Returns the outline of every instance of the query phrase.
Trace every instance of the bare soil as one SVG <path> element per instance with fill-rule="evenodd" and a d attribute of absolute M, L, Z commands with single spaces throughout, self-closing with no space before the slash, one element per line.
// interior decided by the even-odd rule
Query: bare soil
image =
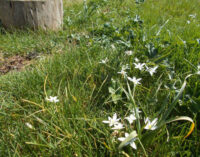
<path fill-rule="evenodd" d="M 6 58 L 4 58 L 1 54 L 0 57 L 0 75 L 2 75 L 14 70 L 19 71 L 23 69 L 27 66 L 31 64 L 32 63 L 32 59 L 36 58 L 38 56 L 35 54 L 30 54 L 26 56 L 20 56 L 18 55 Z"/>

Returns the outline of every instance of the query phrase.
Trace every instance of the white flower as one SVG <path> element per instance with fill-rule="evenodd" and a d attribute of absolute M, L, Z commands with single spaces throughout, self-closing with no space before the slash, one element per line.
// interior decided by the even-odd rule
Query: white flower
<path fill-rule="evenodd" d="M 126 144 L 126 145 L 130 144 L 131 147 L 135 149 L 137 149 L 137 147 L 134 141 L 138 139 L 136 137 L 134 138 L 127 143 Z M 125 137 L 121 137 L 117 139 L 122 142 L 130 135 L 127 133 L 125 133 Z"/>
<path fill-rule="evenodd" d="M 136 107 L 136 111 L 137 113 L 141 113 L 141 112 L 138 107 Z M 135 116 L 135 110 L 133 109 L 129 112 L 132 112 Z"/>
<path fill-rule="evenodd" d="M 136 117 L 137 117 L 136 114 L 137 112 L 138 116 L 139 119 L 139 113 L 141 113 L 141 112 L 138 107 L 136 107 L 136 111 L 135 113 L 135 109 L 130 110 L 131 113 Z"/>
<path fill-rule="evenodd" d="M 25 123 L 28 128 L 33 129 L 35 128 L 31 125 L 31 124 L 27 122 L 28 123 Z"/>
<path fill-rule="evenodd" d="M 130 69 L 129 65 L 127 63 L 126 65 L 122 65 L 122 70 L 125 70 Z"/>
<path fill-rule="evenodd" d="M 146 65 L 147 70 L 150 74 L 152 77 L 155 72 L 156 74 L 156 68 L 157 70 L 158 66 L 152 67 L 154 68 L 148 68 Z"/>
<path fill-rule="evenodd" d="M 111 129 L 115 130 L 119 130 L 124 128 L 122 123 L 117 123 L 113 125 L 115 126 Z"/>
<path fill-rule="evenodd" d="M 117 73 L 121 74 L 124 78 L 127 77 L 127 72 L 122 69 L 120 72 Z"/>
<path fill-rule="evenodd" d="M 200 70 L 200 65 L 199 66 L 198 64 L 197 69 Z"/>
<path fill-rule="evenodd" d="M 100 61 L 99 63 L 106 64 L 108 62 L 108 58 L 106 57 L 105 59 Z"/>
<path fill-rule="evenodd" d="M 116 124 L 117 124 L 120 119 L 121 118 L 117 119 L 117 115 L 118 114 L 114 113 L 113 118 L 109 117 L 108 116 L 108 121 L 103 121 L 103 123 L 108 123 L 110 125 L 108 126 L 112 126 Z"/>
<path fill-rule="evenodd" d="M 124 78 L 127 77 L 127 72 L 124 70 L 129 69 L 129 66 L 127 65 L 123 65 L 121 71 L 119 72 L 118 73 L 122 75 Z"/>
<path fill-rule="evenodd" d="M 189 17 L 195 19 L 196 18 L 196 14 L 190 14 Z"/>
<path fill-rule="evenodd" d="M 46 98 L 47 101 L 55 103 L 59 102 L 59 101 L 56 95 L 55 97 L 50 96 L 50 98 Z"/>
<path fill-rule="evenodd" d="M 135 114 L 132 114 L 127 117 L 125 117 L 126 121 L 127 119 L 130 124 L 132 124 L 134 120 L 136 120 Z"/>
<path fill-rule="evenodd" d="M 188 19 L 187 22 L 187 24 L 190 24 L 191 23 Z"/>
<path fill-rule="evenodd" d="M 152 121 L 150 121 L 148 117 L 145 119 L 145 124 L 147 125 L 143 128 L 149 130 L 153 130 L 157 129 L 157 125 L 156 127 L 158 119 L 159 118 L 156 118 Z"/>
<path fill-rule="evenodd" d="M 129 80 L 135 84 L 133 85 L 141 84 L 139 81 L 142 79 L 140 78 L 138 79 L 135 77 L 132 78 L 128 77 L 128 81 Z"/>
<path fill-rule="evenodd" d="M 125 51 L 125 54 L 129 56 L 131 56 L 133 53 L 133 51 L 129 50 L 130 51 Z"/>
<path fill-rule="evenodd" d="M 136 57 L 134 58 L 135 62 L 139 62 L 139 59 Z"/>
<path fill-rule="evenodd" d="M 138 15 L 136 15 L 134 21 L 135 22 L 139 22 L 140 20 L 140 16 Z"/>
<path fill-rule="evenodd" d="M 116 48 L 114 44 L 113 45 L 112 43 L 111 48 L 115 50 Z"/>
<path fill-rule="evenodd" d="M 143 70 L 143 69 L 145 65 L 145 63 L 134 63 L 136 69 Z"/>

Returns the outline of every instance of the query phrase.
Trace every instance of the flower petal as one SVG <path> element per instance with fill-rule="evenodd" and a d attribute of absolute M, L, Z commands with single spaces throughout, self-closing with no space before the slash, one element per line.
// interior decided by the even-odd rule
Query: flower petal
<path fill-rule="evenodd" d="M 124 141 L 126 139 L 123 137 L 118 138 L 119 141 Z"/>
<path fill-rule="evenodd" d="M 137 149 L 137 147 L 135 143 L 136 142 L 131 142 L 130 145 L 132 148 Z"/>
<path fill-rule="evenodd" d="M 104 123 L 110 123 L 110 121 L 101 121 Z"/>

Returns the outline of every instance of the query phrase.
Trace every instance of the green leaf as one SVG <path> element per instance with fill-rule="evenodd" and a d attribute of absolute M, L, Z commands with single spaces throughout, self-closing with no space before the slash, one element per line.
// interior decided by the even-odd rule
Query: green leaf
<path fill-rule="evenodd" d="M 189 131 L 185 137 L 183 138 L 186 138 L 193 132 L 195 125 L 193 120 L 189 117 L 185 116 L 180 116 L 182 117 L 176 117 L 167 121 L 166 122 L 166 123 L 170 123 L 176 121 L 181 121 L 182 120 L 191 122 L 192 124 Z"/>
<path fill-rule="evenodd" d="M 133 138 L 137 137 L 137 135 L 136 131 L 135 131 L 131 132 L 131 134 L 119 145 L 119 149 L 121 149 L 129 143 Z"/>
<path fill-rule="evenodd" d="M 181 117 L 176 117 L 168 120 L 163 123 L 162 123 L 157 127 L 161 127 L 166 124 L 177 121 L 188 121 L 192 123 L 192 124 L 189 131 L 185 137 L 183 138 L 187 138 L 193 131 L 195 126 L 193 119 L 189 118 L 191 117 L 183 116 L 179 116 Z"/>
<path fill-rule="evenodd" d="M 121 100 L 121 95 L 119 95 L 113 94 L 112 97 L 112 102 L 113 100 L 114 104 L 117 104 L 117 101 L 120 100 Z"/>
<path fill-rule="evenodd" d="M 170 123 L 176 121 L 182 121 L 180 120 L 188 121 L 192 123 L 193 123 L 193 121 L 190 117 L 184 116 L 179 116 L 181 117 L 177 117 L 167 120 L 166 123 Z"/>
<path fill-rule="evenodd" d="M 177 102 L 181 96 L 186 86 L 187 82 L 187 78 L 188 78 L 193 75 L 191 74 L 187 76 L 186 77 L 183 84 L 182 85 L 182 86 L 179 92 L 176 96 L 173 101 L 169 106 L 169 107 L 163 116 L 162 121 L 161 119 L 161 123 L 164 122 L 165 122 L 165 121 L 168 117 L 173 109 L 177 103 Z"/>
<path fill-rule="evenodd" d="M 111 87 L 107 88 L 109 89 L 109 93 L 114 94 L 115 94 L 115 90 Z"/>

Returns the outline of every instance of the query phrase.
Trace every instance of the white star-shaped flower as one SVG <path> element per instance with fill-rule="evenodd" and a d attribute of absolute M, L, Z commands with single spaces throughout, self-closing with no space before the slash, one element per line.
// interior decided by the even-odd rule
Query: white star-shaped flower
<path fill-rule="evenodd" d="M 131 56 L 133 53 L 133 51 L 129 50 L 130 51 L 125 51 L 125 54 L 129 56 Z"/>
<path fill-rule="evenodd" d="M 133 63 L 135 66 L 135 68 L 140 70 L 141 71 L 142 71 L 145 65 L 145 63 Z"/>
<path fill-rule="evenodd" d="M 138 15 L 136 15 L 134 21 L 135 22 L 139 22 L 140 20 L 140 16 Z"/>
<path fill-rule="evenodd" d="M 130 69 L 129 65 L 127 63 L 126 65 L 122 65 L 122 70 L 125 70 Z"/>
<path fill-rule="evenodd" d="M 104 64 L 106 64 L 108 62 L 108 58 L 106 57 L 105 59 L 100 61 L 99 63 Z"/>
<path fill-rule="evenodd" d="M 196 14 L 190 14 L 189 17 L 195 19 L 196 18 Z"/>
<path fill-rule="evenodd" d="M 138 81 L 140 81 L 142 79 L 140 78 L 137 79 L 136 77 L 130 78 L 132 77 L 128 77 L 128 81 L 129 80 L 134 83 L 134 85 L 142 84 Z"/>
<path fill-rule="evenodd" d="M 130 141 L 127 143 L 125 144 L 128 145 L 130 144 L 131 147 L 135 149 L 137 149 L 137 147 L 134 141 L 138 139 L 136 137 L 134 138 Z M 127 133 L 125 133 L 125 137 L 121 137 L 117 139 L 122 142 L 130 135 Z"/>
<path fill-rule="evenodd" d="M 123 69 L 119 72 L 117 73 L 120 74 L 125 78 L 126 76 L 127 78 L 127 72 Z"/>
<path fill-rule="evenodd" d="M 130 124 L 132 124 L 134 120 L 136 120 L 135 114 L 132 114 L 127 117 L 125 117 L 126 121 L 127 119 Z"/>
<path fill-rule="evenodd" d="M 136 57 L 134 58 L 135 62 L 139 62 L 139 59 Z"/>
<path fill-rule="evenodd" d="M 49 99 L 47 96 L 46 100 L 50 102 L 55 103 L 59 102 L 59 100 L 56 95 L 55 97 L 50 96 Z"/>
<path fill-rule="evenodd" d="M 150 74 L 152 77 L 155 72 L 156 74 L 156 71 L 158 67 L 159 66 L 156 66 L 152 68 L 150 68 L 146 66 L 147 70 Z"/>
<path fill-rule="evenodd" d="M 136 111 L 138 114 L 141 113 L 141 112 L 138 107 L 136 107 Z M 134 109 L 133 109 L 129 112 L 131 112 L 135 115 L 136 114 Z"/>
<path fill-rule="evenodd" d="M 123 124 L 121 123 L 117 123 L 113 125 L 115 126 L 111 129 L 115 130 L 119 130 L 124 128 Z"/>
<path fill-rule="evenodd" d="M 110 127 L 115 125 L 116 124 L 117 124 L 120 119 L 121 118 L 117 119 L 117 115 L 118 114 L 114 113 L 113 118 L 109 117 L 108 116 L 108 121 L 103 121 L 101 122 L 109 124 Z"/>
<path fill-rule="evenodd" d="M 145 119 L 145 121 L 146 127 L 145 125 L 144 129 L 149 130 L 153 130 L 157 129 L 157 125 L 156 127 L 158 119 L 159 118 L 156 118 L 152 121 L 150 121 L 148 117 Z"/>

